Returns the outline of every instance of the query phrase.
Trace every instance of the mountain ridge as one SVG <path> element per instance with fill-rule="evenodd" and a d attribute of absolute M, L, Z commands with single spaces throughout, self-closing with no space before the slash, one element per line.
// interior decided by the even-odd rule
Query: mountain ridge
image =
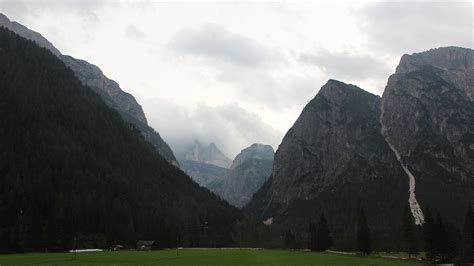
<path fill-rule="evenodd" d="M 156 131 L 147 124 L 147 120 L 141 106 L 132 95 L 123 91 L 117 82 L 107 78 L 100 69 L 100 68 L 83 60 L 74 58 L 66 55 L 62 55 L 58 49 L 39 33 L 35 32 L 20 24 L 10 20 L 4 14 L 0 13 L 0 27 L 4 27 L 27 39 L 32 40 L 40 46 L 49 50 L 56 56 L 62 60 L 67 66 L 73 70 L 75 74 L 81 81 L 85 85 L 90 87 L 103 98 L 107 104 L 119 112 L 126 121 L 136 126 L 141 131 L 143 136 L 171 163 L 177 166 L 179 165 L 170 147 L 161 137 Z"/>
<path fill-rule="evenodd" d="M 294 124 L 286 134 L 275 155 L 272 175 L 244 209 L 250 215 L 260 220 L 286 224 L 303 224 L 315 217 L 314 213 L 324 213 L 333 224 L 337 248 L 349 249 L 354 233 L 351 228 L 345 228 L 341 221 L 351 221 L 360 208 L 365 210 L 371 228 L 375 231 L 374 244 L 378 248 L 395 248 L 401 243 L 393 223 L 400 219 L 404 207 L 410 207 L 415 224 L 423 225 L 423 210 L 430 209 L 439 212 L 445 219 L 459 226 L 468 204 L 474 200 L 474 105 L 471 100 L 474 88 L 473 49 L 454 47 L 444 47 L 402 57 L 396 71 L 389 79 L 382 97 L 373 95 L 355 86 L 330 79 L 306 106 Z"/>
<path fill-rule="evenodd" d="M 247 204 L 250 200 L 252 195 L 261 187 L 271 174 L 274 154 L 273 148 L 269 145 L 255 143 L 241 151 L 234 159 L 231 166 L 222 178 L 217 179 L 207 187 L 232 205 L 241 208 Z"/>

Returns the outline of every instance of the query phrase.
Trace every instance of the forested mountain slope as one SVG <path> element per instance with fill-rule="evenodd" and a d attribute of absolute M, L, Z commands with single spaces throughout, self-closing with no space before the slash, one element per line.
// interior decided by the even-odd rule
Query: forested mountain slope
<path fill-rule="evenodd" d="M 63 62 L 50 52 L 0 26 L 0 202 L 0 249 L 47 248 L 71 248 L 73 237 L 77 237 L 79 247 L 105 247 L 114 243 L 133 244 L 139 239 L 156 239 L 159 246 L 175 246 L 177 235 L 182 243 L 190 243 L 192 239 L 200 239 L 221 245 L 230 242 L 231 225 L 241 216 L 239 211 L 194 182 L 184 173 L 167 162 L 140 133 L 135 127 L 124 121 L 120 114 L 106 105 L 99 95 L 83 84 Z"/>

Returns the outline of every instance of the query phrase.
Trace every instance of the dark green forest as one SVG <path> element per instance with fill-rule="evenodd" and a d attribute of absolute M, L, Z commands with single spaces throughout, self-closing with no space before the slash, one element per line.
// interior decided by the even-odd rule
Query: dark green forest
<path fill-rule="evenodd" d="M 188 243 L 198 237 L 203 242 L 219 246 L 232 244 L 233 225 L 241 216 L 240 211 L 196 184 L 184 173 L 161 157 L 149 143 L 145 141 L 136 128 L 125 122 L 117 112 L 110 108 L 89 88 L 84 86 L 60 60 L 47 50 L 39 47 L 33 42 L 22 38 L 4 28 L 0 29 L 0 250 L 53 249 L 70 249 L 76 236 L 78 247 L 105 247 L 115 244 L 133 245 L 138 240 L 154 239 L 158 247 L 176 246 L 177 238 L 180 243 Z"/>

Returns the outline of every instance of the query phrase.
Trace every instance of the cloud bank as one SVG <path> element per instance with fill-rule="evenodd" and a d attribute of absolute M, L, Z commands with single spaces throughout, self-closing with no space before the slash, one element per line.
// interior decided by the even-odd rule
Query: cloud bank
<path fill-rule="evenodd" d="M 223 3 L 180 3 L 128 0 L 0 0 L 0 12 L 47 37 L 59 50 L 98 65 L 107 76 L 117 81 L 124 90 L 134 95 L 143 107 L 150 123 L 175 150 L 197 139 L 203 143 L 216 142 L 230 158 L 254 141 L 269 144 L 276 148 L 284 134 L 292 125 L 307 102 L 311 100 L 328 79 L 339 79 L 380 95 L 383 91 L 387 78 L 394 70 L 402 54 L 417 52 L 448 45 L 473 47 L 473 2 L 433 1 L 304 2 L 254 3 L 238 1 Z"/>
<path fill-rule="evenodd" d="M 152 99 L 144 103 L 144 107 L 148 110 L 148 118 L 154 128 L 157 129 L 170 145 L 177 155 L 184 152 L 185 149 L 196 140 L 206 144 L 213 142 L 229 157 L 233 159 L 234 156 L 244 148 L 249 146 L 254 143 L 265 143 L 277 147 L 282 136 L 282 132 L 277 131 L 271 126 L 263 121 L 259 115 L 249 111 L 235 104 L 222 105 L 214 107 L 201 103 L 194 107 L 189 107 L 178 104 L 172 101 L 161 99 Z"/>

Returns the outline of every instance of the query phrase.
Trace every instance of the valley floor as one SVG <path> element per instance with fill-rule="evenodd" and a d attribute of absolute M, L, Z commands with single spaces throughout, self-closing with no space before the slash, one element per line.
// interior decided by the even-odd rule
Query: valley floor
<path fill-rule="evenodd" d="M 40 253 L 0 255 L 0 266 L 15 265 L 110 265 L 116 266 L 121 265 L 207 265 L 263 265 L 267 266 L 274 265 L 357 265 L 414 265 L 419 263 L 412 261 L 408 261 L 393 259 L 389 259 L 370 257 L 362 257 L 354 255 L 347 255 L 301 251 L 265 250 L 257 250 L 247 249 L 243 250 L 235 249 L 180 249 L 178 257 L 175 250 L 149 251 L 124 251 L 112 252 L 108 251 L 102 252 L 77 253 L 76 260 L 72 260 L 72 253 Z"/>

